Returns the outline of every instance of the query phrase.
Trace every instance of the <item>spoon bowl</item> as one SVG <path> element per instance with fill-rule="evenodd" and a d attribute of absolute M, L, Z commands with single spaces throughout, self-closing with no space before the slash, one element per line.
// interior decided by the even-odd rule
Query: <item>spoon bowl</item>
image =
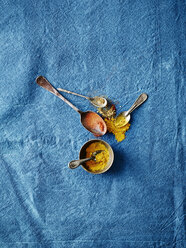
<path fill-rule="evenodd" d="M 131 119 L 131 115 L 130 114 L 126 115 L 127 113 L 127 111 L 124 111 L 118 115 L 116 119 L 115 124 L 117 127 L 125 126 L 130 120 Z M 123 117 L 125 118 L 122 118 Z"/>
<path fill-rule="evenodd" d="M 103 108 L 107 106 L 107 101 L 104 97 L 100 97 L 97 96 L 93 97 L 89 97 L 89 101 L 92 102 L 90 103 L 96 107 L 101 108 Z"/>
<path fill-rule="evenodd" d="M 89 131 L 92 132 L 96 137 L 101 136 L 105 134 L 107 130 L 107 127 L 105 123 L 101 117 L 97 114 L 96 113 L 91 111 L 86 111 L 88 112 L 82 112 L 81 115 L 81 122 L 84 127 Z"/>

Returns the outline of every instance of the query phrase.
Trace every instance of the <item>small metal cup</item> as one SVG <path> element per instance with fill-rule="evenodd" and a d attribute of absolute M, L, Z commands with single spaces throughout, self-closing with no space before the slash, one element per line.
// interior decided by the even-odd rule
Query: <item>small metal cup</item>
<path fill-rule="evenodd" d="M 91 144 L 95 142 L 99 142 L 105 145 L 109 152 L 109 160 L 107 164 L 104 169 L 99 171 L 93 172 L 89 170 L 88 169 L 85 164 L 83 164 L 81 165 L 83 169 L 90 173 L 95 174 L 100 174 L 105 172 L 112 166 L 114 159 L 114 153 L 110 145 L 106 142 L 102 140 L 97 139 L 94 139 L 90 140 L 84 144 L 81 148 L 79 155 L 79 159 L 83 159 L 86 158 L 86 148 Z"/>

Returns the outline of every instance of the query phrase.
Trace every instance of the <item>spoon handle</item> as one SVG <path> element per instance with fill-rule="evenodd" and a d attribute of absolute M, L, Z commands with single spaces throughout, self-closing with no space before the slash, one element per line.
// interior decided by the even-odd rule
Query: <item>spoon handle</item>
<path fill-rule="evenodd" d="M 78 160 L 74 160 L 70 162 L 69 162 L 68 166 L 70 169 L 74 169 L 81 165 L 83 163 L 93 159 L 92 156 L 91 158 L 87 158 Z"/>
<path fill-rule="evenodd" d="M 47 79 L 42 76 L 38 76 L 40 77 L 37 77 L 36 82 L 38 85 L 47 90 L 58 97 L 66 103 L 76 111 L 79 113 L 83 112 L 81 111 L 69 101 L 60 94 L 56 88 L 55 90 L 55 87 L 50 84 Z"/>
<path fill-rule="evenodd" d="M 125 116 L 129 115 L 129 114 L 142 104 L 142 103 L 146 101 L 148 96 L 147 95 L 146 93 L 142 93 L 137 99 L 135 102 L 127 112 L 126 110 Z"/>
<path fill-rule="evenodd" d="M 89 97 L 83 95 L 73 92 L 60 88 L 57 88 L 58 91 L 66 92 L 66 93 L 75 95 L 81 97 L 85 98 L 89 100 Z"/>

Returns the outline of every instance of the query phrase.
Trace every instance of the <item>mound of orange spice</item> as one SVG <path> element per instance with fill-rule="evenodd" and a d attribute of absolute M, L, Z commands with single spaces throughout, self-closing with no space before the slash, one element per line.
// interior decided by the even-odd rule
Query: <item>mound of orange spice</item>
<path fill-rule="evenodd" d="M 116 125 L 115 120 L 116 120 L 113 116 L 112 118 L 108 119 L 110 118 L 105 118 L 104 120 L 107 126 L 107 129 L 109 132 L 114 134 L 117 141 L 120 142 L 125 139 L 125 134 L 128 129 L 129 129 L 130 125 L 129 123 L 125 124 L 127 125 L 121 126 Z"/>
<path fill-rule="evenodd" d="M 94 142 L 88 146 L 86 150 L 86 158 L 88 158 L 92 156 L 93 152 L 100 150 L 102 150 L 102 152 L 96 155 L 96 160 L 91 160 L 86 162 L 86 166 L 89 171 L 96 172 L 104 170 L 104 169 L 107 165 L 109 160 L 109 152 L 105 145 L 103 143 L 99 142 Z"/>

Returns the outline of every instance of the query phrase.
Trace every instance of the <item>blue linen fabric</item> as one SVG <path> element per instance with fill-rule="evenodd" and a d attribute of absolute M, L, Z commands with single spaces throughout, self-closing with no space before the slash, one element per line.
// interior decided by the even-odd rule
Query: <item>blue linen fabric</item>
<path fill-rule="evenodd" d="M 184 89 L 185 43 L 185 0 L 112 0 L 108 1 L 78 0 L 29 1 L 23 0 L 0 0 L 0 69 L 1 73 L 0 84 L 0 140 L 1 144 L 0 171 L 0 247 L 25 247 L 29 248 L 42 247 L 88 248 L 93 247 L 126 248 L 173 247 L 178 248 L 185 247 L 185 212 L 184 135 L 185 93 Z M 132 114 L 131 126 L 123 142 L 118 143 L 110 133 L 100 137 L 112 146 L 115 156 L 114 164 L 108 172 L 98 175 L 89 174 L 80 167 L 75 170 L 70 170 L 67 165 L 70 160 L 77 159 L 81 146 L 94 136 L 81 126 L 78 114 L 62 101 L 37 85 L 34 80 L 40 75 L 45 76 L 53 85 L 90 96 L 97 95 L 104 95 L 117 103 L 118 113 L 129 108 L 141 92 L 146 92 L 150 98 L 141 107 Z M 87 100 L 74 96 L 62 94 L 83 111 L 90 110 L 96 111 Z"/>

